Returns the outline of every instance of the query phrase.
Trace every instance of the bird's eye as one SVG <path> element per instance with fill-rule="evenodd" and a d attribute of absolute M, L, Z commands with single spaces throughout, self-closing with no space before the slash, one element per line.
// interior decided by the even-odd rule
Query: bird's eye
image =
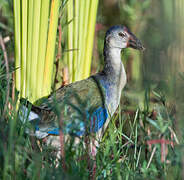
<path fill-rule="evenodd" d="M 127 35 L 123 32 L 121 32 L 120 31 L 119 36 L 123 37 Z"/>

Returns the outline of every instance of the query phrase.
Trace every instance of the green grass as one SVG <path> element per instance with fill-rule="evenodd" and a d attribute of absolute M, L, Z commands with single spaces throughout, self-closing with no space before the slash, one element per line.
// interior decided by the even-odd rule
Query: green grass
<path fill-rule="evenodd" d="M 66 165 L 67 169 L 63 169 L 61 162 L 57 163 L 55 154 L 53 148 L 47 146 L 42 142 L 25 134 L 25 125 L 21 124 L 16 112 L 15 103 L 12 103 L 12 110 L 8 110 L 3 118 L 2 113 L 4 108 L 6 93 L 6 73 L 2 54 L 0 57 L 0 114 L 1 118 L 0 135 L 1 139 L 0 144 L 0 179 L 62 179 L 88 179 L 92 173 L 92 167 L 95 161 L 96 163 L 96 171 L 95 175 L 96 179 L 182 179 L 181 169 L 183 145 L 181 141 L 180 144 L 175 144 L 174 148 L 168 145 L 168 153 L 165 162 L 161 162 L 161 148 L 159 144 L 153 145 L 150 152 L 145 142 L 148 140 L 159 139 L 163 137 L 171 140 L 171 132 L 169 128 L 173 128 L 175 121 L 174 115 L 171 108 L 169 108 L 165 99 L 165 98 L 157 93 L 146 92 L 145 104 L 143 109 L 136 108 L 131 112 L 124 108 L 123 102 L 112 119 L 101 143 L 95 160 L 90 157 L 82 142 L 75 146 L 73 144 L 72 137 L 70 142 L 65 144 L 65 157 L 64 161 Z M 154 98 L 154 110 L 157 114 L 156 119 L 153 115 L 151 108 L 152 102 L 149 97 Z M 155 145 L 156 150 L 148 168 L 148 164 Z M 148 129 L 150 130 L 150 134 L 148 136 Z M 172 141 L 177 141 L 174 137 Z M 8 101 L 12 102 L 11 97 Z"/>

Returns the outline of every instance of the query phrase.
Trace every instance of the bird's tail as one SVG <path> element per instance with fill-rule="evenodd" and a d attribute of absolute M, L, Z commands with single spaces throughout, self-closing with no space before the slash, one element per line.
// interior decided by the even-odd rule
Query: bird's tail
<path fill-rule="evenodd" d="M 33 105 L 28 101 L 24 99 L 21 99 L 20 104 L 21 104 L 19 110 L 19 118 L 24 125 L 26 126 L 25 131 L 29 135 L 37 137 L 39 139 L 41 139 L 48 136 L 49 135 L 59 135 L 59 128 L 51 125 L 49 124 L 41 124 L 41 119 L 40 114 L 36 113 L 37 112 L 38 112 L 39 108 Z M 37 111 L 36 110 L 37 108 Z"/>
<path fill-rule="evenodd" d="M 39 133 L 38 135 L 37 127 L 39 123 L 40 119 L 39 115 L 32 110 L 32 106 L 33 106 L 30 102 L 24 99 L 21 99 L 20 101 L 20 105 L 18 115 L 20 120 L 25 126 L 25 133 L 26 133 L 32 136 L 35 136 L 40 139 L 47 136 L 48 135 L 44 133 L 44 136 L 42 132 L 41 136 Z"/>
<path fill-rule="evenodd" d="M 32 111 L 32 104 L 28 101 L 24 99 L 22 99 L 20 100 L 21 104 L 19 110 L 19 117 L 22 122 L 25 123 L 28 121 L 28 122 L 36 120 L 40 120 L 40 119 L 39 115 Z"/>

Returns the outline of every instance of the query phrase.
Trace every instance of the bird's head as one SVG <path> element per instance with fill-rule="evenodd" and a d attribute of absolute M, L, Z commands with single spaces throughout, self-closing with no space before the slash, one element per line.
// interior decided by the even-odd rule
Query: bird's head
<path fill-rule="evenodd" d="M 140 50 L 144 50 L 145 49 L 140 41 L 127 27 L 118 25 L 119 26 L 114 26 L 112 27 L 106 32 L 105 43 L 107 45 L 110 47 L 122 49 L 130 47 L 136 49 Z"/>

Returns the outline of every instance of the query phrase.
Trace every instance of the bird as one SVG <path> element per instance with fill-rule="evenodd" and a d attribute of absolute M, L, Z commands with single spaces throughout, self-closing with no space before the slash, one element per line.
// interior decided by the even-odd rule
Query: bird
<path fill-rule="evenodd" d="M 115 25 L 108 29 L 105 35 L 103 56 L 104 54 L 104 66 L 102 71 L 90 76 L 86 79 L 72 83 L 58 89 L 46 98 L 43 98 L 39 106 L 33 105 L 26 101 L 28 103 L 22 105 L 19 112 L 21 121 L 24 122 L 29 121 L 33 126 L 33 131 L 28 130 L 27 133 L 34 135 L 39 139 L 42 139 L 46 137 L 55 137 L 59 136 L 61 130 L 64 134 L 68 134 L 76 137 L 87 136 L 94 133 L 97 141 L 100 142 L 109 122 L 119 105 L 122 91 L 127 81 L 125 69 L 121 59 L 121 54 L 122 50 L 129 47 L 138 50 L 143 50 L 145 49 L 139 39 L 124 25 Z M 96 147 L 100 143 L 94 143 Z M 62 119 L 62 128 L 60 123 Z"/>

